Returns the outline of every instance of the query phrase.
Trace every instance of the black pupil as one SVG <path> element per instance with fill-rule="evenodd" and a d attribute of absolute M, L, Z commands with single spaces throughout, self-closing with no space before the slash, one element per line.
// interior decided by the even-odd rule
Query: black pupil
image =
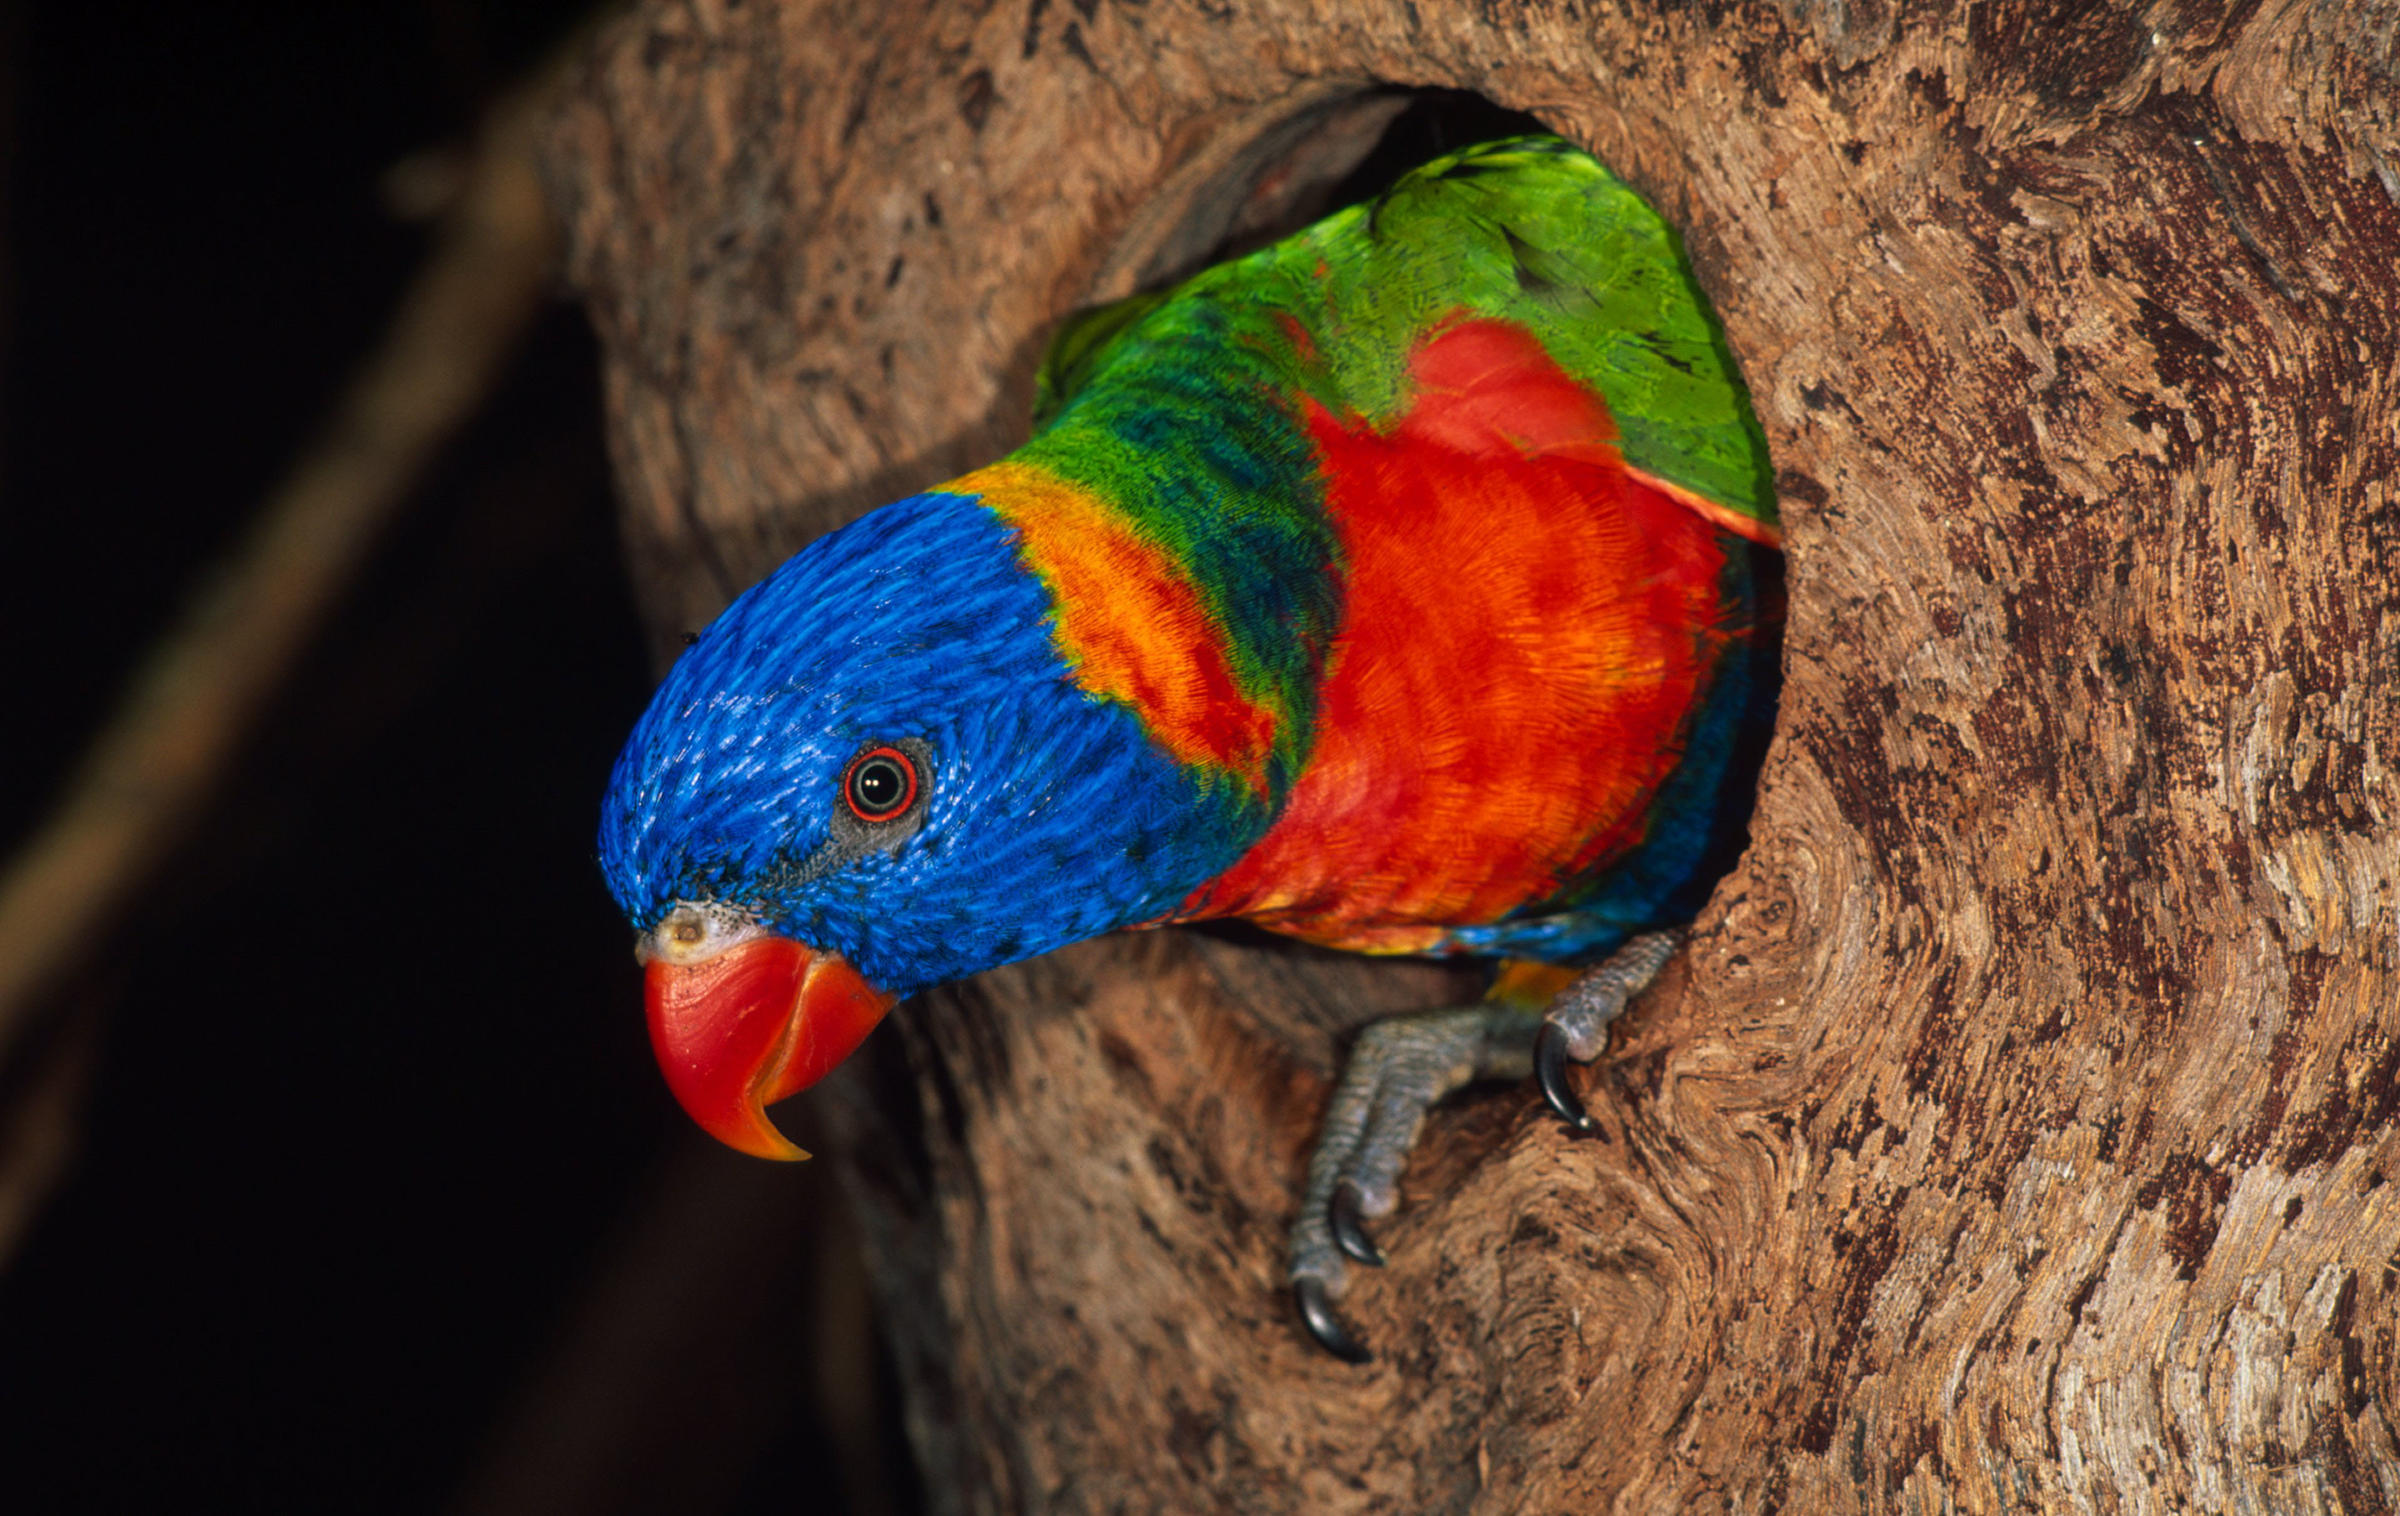
<path fill-rule="evenodd" d="M 906 792 L 906 779 L 898 764 L 889 758 L 877 757 L 862 763 L 853 773 L 851 784 L 853 797 L 860 810 L 873 814 L 889 811 L 899 804 Z"/>

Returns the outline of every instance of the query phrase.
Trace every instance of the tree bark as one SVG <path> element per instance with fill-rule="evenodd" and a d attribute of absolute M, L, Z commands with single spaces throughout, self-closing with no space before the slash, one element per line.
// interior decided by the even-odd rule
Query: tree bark
<path fill-rule="evenodd" d="M 1385 1243 L 1345 1304 L 1379 1359 L 1351 1370 L 1308 1344 L 1284 1304 L 1282 1243 L 1343 1033 L 1371 1015 L 1455 995 L 1454 973 L 1186 932 L 1117 936 L 920 998 L 877 1043 L 894 1080 L 816 1096 L 853 1178 L 929 1484 L 940 1510 L 2388 1510 L 2400 1505 L 2400 1139 L 2400 845 L 2400 15 L 2388 4 L 2083 5 L 1457 0 L 848 5 L 837 0 L 654 0 L 601 36 L 553 136 L 553 183 L 602 342 L 635 576 L 663 648 L 815 531 L 995 455 L 1020 437 L 1039 345 L 1063 313 L 1187 268 L 1230 238 L 1293 213 L 1373 141 L 1394 86 L 1472 89 L 1590 146 L 1679 224 L 1755 395 L 1778 466 L 1790 537 L 1786 694 L 1747 853 L 1586 1083 L 1603 1135 L 1575 1141 L 1516 1087 L 1437 1112 Z"/>

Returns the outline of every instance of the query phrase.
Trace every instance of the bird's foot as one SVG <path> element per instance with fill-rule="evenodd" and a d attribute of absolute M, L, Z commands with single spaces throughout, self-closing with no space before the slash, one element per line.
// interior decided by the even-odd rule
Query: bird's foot
<path fill-rule="evenodd" d="M 1547 1104 L 1573 1129 L 1588 1133 L 1595 1125 L 1567 1077 L 1566 1062 L 1588 1063 L 1600 1053 L 1608 1025 L 1622 1012 L 1628 1001 L 1651 982 L 1682 941 L 1681 931 L 1661 930 L 1628 939 L 1611 957 L 1556 996 L 1544 1013 L 1534 1047 L 1534 1071 Z"/>
<path fill-rule="evenodd" d="M 1600 1052 L 1607 1028 L 1632 997 L 1648 985 L 1681 942 L 1680 931 L 1657 931 L 1629 939 L 1601 966 L 1573 981 L 1544 1007 L 1521 998 L 1527 988 L 1495 987 L 1496 997 L 1473 1006 L 1398 1016 L 1371 1024 L 1361 1031 L 1330 1102 L 1291 1236 L 1290 1273 L 1296 1305 L 1311 1335 L 1334 1356 L 1359 1364 L 1372 1356 L 1333 1309 L 1345 1289 L 1348 1262 L 1379 1267 L 1386 1259 L 1366 1224 L 1396 1209 L 1399 1176 L 1433 1104 L 1474 1079 L 1538 1076 L 1546 1100 L 1571 1126 L 1588 1131 L 1593 1124 L 1565 1075 L 1566 1061 L 1588 1062 Z"/>
<path fill-rule="evenodd" d="M 1521 1007 L 1489 1001 L 1475 1006 L 1398 1016 L 1371 1024 L 1361 1032 L 1334 1093 L 1309 1170 L 1302 1206 L 1291 1235 L 1290 1276 L 1302 1319 L 1321 1346 L 1347 1362 L 1365 1362 L 1372 1356 L 1333 1312 L 1347 1282 L 1345 1259 L 1369 1266 L 1381 1266 L 1385 1255 L 1366 1228 L 1367 1221 L 1389 1215 L 1398 1202 L 1397 1180 L 1432 1104 L 1475 1078 L 1524 1074 L 1536 1021 Z"/>

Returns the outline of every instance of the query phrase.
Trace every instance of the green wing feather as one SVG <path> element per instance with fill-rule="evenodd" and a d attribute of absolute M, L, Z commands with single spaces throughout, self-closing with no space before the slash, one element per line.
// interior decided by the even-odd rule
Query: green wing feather
<path fill-rule="evenodd" d="M 1177 287 L 1084 312 L 1059 332 L 1040 376 L 1037 425 L 1047 425 L 1092 383 L 1121 362 L 1195 365 L 1228 342 L 1284 351 L 1284 386 L 1384 425 L 1406 409 L 1406 359 L 1423 338 L 1459 311 L 1513 322 L 1532 333 L 1566 372 L 1599 391 L 1616 422 L 1629 466 L 1773 528 L 1778 519 L 1765 441 L 1706 296 L 1693 280 L 1677 235 L 1633 190 L 1587 154 L 1554 137 L 1522 137 L 1475 146 L 1416 168 L 1375 200 L 1341 211 L 1278 244 L 1200 274 Z M 1294 348 L 1286 321 L 1305 329 L 1313 352 Z"/>
<path fill-rule="evenodd" d="M 1170 297 L 1171 291 L 1153 291 L 1081 310 L 1070 316 L 1053 335 L 1037 376 L 1032 422 L 1036 430 L 1046 426 L 1066 400 L 1082 389 L 1115 337 Z"/>

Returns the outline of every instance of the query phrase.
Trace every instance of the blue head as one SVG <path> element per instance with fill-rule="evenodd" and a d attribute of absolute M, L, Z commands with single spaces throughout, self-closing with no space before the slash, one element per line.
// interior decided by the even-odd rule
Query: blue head
<path fill-rule="evenodd" d="M 1079 690 L 1056 649 L 1049 592 L 1022 564 L 1010 528 L 973 496 L 932 493 L 905 499 L 811 544 L 731 605 L 680 658 L 630 736 L 604 799 L 599 845 L 606 883 L 643 938 L 654 1042 L 680 1099 L 712 1132 L 754 1152 L 780 1146 L 756 1106 L 806 1084 L 843 1056 L 896 996 L 1165 913 L 1237 855 L 1256 828 L 1238 816 L 1239 799 L 1189 773 L 1150 740 L 1130 711 Z M 780 1002 L 813 999 L 850 1008 L 812 1024 Z"/>
<path fill-rule="evenodd" d="M 718 907 L 845 959 L 895 996 L 1162 914 L 1240 851 L 1241 831 L 1213 824 L 1223 798 L 1149 741 L 1131 712 L 1078 690 L 1054 646 L 1048 591 L 1021 565 L 1007 526 L 973 497 L 932 493 L 897 502 L 811 544 L 734 602 L 680 658 L 620 754 L 603 806 L 599 853 L 610 889 L 638 930 L 650 931 L 679 904 Z M 887 821 L 845 799 L 844 773 L 858 756 L 893 745 L 916 780 L 916 795 Z"/>

